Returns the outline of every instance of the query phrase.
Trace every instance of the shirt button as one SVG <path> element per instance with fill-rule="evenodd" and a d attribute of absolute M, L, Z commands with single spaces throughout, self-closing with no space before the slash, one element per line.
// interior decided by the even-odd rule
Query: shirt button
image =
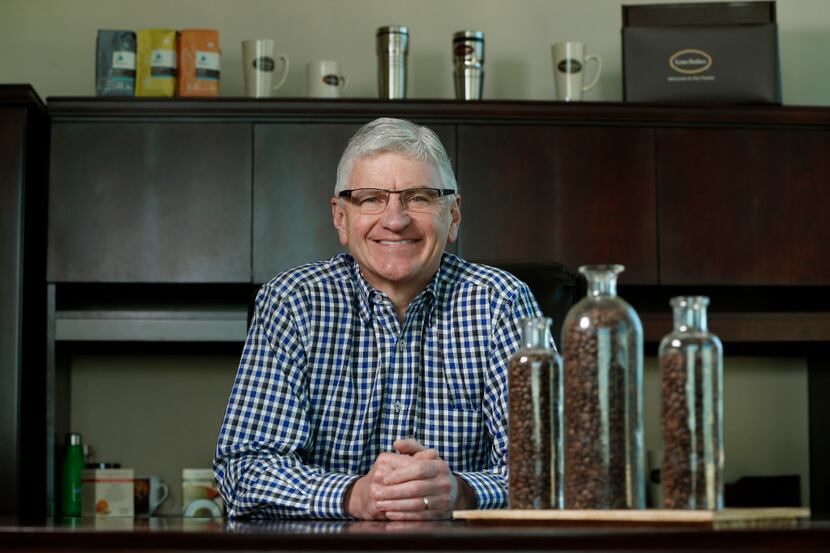
<path fill-rule="evenodd" d="M 395 401 L 393 404 L 393 409 L 396 414 L 399 413 L 402 409 L 402 403 L 399 401 Z"/>

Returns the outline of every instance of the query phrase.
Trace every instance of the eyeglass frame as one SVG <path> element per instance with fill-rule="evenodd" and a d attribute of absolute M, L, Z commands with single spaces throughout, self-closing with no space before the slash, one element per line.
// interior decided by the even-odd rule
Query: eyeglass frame
<path fill-rule="evenodd" d="M 365 191 L 372 191 L 384 193 L 386 199 L 382 209 L 372 213 L 381 213 L 387 208 L 391 194 L 398 194 L 401 205 L 405 210 L 409 210 L 402 198 L 402 194 L 415 190 L 428 190 L 438 193 L 438 199 L 457 194 L 458 190 L 446 188 L 422 187 L 415 187 L 407 189 L 397 190 L 391 190 L 369 187 L 364 188 L 346 189 L 341 191 L 337 194 L 337 198 L 350 200 L 354 192 Z M 361 209 L 360 205 L 355 207 Z"/>

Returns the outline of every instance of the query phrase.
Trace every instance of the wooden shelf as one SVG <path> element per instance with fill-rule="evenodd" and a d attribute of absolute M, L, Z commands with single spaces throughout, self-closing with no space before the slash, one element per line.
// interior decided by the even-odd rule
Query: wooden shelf
<path fill-rule="evenodd" d="M 742 312 L 722 313 L 714 312 L 709 314 L 709 329 L 724 342 L 744 342 L 765 343 L 788 342 L 819 342 L 830 341 L 830 312 Z M 658 342 L 673 329 L 672 313 L 668 312 L 652 313 L 639 313 L 643 326 L 645 342 Z"/>
<path fill-rule="evenodd" d="M 171 342 L 244 342 L 247 332 L 247 313 L 241 310 L 211 311 L 201 311 L 195 310 L 177 311 L 108 310 L 84 311 L 57 311 L 55 319 L 55 341 L 106 341 Z"/>
<path fill-rule="evenodd" d="M 673 126 L 679 124 L 685 126 L 746 126 L 791 125 L 827 128 L 830 124 L 830 108 L 818 107 L 762 105 L 690 105 L 644 104 L 617 102 L 585 102 L 573 103 L 550 101 L 487 100 L 471 102 L 446 99 L 382 100 L 371 98 L 318 99 L 302 98 L 284 98 L 256 99 L 240 97 L 196 98 L 66 97 L 48 97 L 48 109 L 53 121 L 86 119 L 129 118 L 157 118 L 235 120 L 263 122 L 269 121 L 311 121 L 318 123 L 329 121 L 364 121 L 381 115 L 416 119 L 425 122 L 504 123 L 513 124 L 562 122 L 571 125 Z"/>

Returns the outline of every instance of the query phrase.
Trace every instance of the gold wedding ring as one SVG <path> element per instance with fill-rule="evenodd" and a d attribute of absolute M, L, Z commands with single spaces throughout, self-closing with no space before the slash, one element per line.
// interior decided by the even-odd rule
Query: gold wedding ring
<path fill-rule="evenodd" d="M 427 497 L 423 495 L 424 511 L 429 510 L 429 501 Z"/>

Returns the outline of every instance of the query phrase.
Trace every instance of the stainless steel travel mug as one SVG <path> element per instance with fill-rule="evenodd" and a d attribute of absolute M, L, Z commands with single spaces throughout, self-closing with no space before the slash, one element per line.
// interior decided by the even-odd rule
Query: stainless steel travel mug
<path fill-rule="evenodd" d="M 407 90 L 407 59 L 409 44 L 409 34 L 406 26 L 385 26 L 378 29 L 376 35 L 376 49 L 378 60 L 378 80 L 379 98 L 384 99 L 405 99 Z"/>
<path fill-rule="evenodd" d="M 453 39 L 453 49 L 455 96 L 460 100 L 480 100 L 482 96 L 484 73 L 483 67 L 484 61 L 484 33 L 480 31 L 468 31 L 454 32 Z"/>

